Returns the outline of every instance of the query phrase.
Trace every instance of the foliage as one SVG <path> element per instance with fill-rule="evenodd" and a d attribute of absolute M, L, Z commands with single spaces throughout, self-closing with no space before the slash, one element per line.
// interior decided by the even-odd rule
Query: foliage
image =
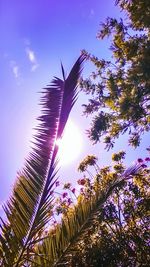
<path fill-rule="evenodd" d="M 25 164 L 23 171 L 19 173 L 11 196 L 4 208 L 7 218 L 6 222 L 1 219 L 0 250 L 0 265 L 4 267 L 19 267 L 23 266 L 36 267 L 40 266 L 47 267 L 62 266 L 75 267 L 120 266 L 124 267 L 129 266 L 149 266 L 150 260 L 148 252 L 149 236 L 149 203 L 148 195 L 150 170 L 147 166 L 150 157 L 144 159 L 139 158 L 133 166 L 126 168 L 123 163 L 125 152 L 121 151 L 112 155 L 113 166 L 99 167 L 97 163 L 97 158 L 93 155 L 88 155 L 80 164 L 78 170 L 84 175 L 78 181 L 78 188 L 74 188 L 70 183 L 64 184 L 64 190 L 58 199 L 56 198 L 59 182 L 56 177 L 57 171 L 57 150 L 56 139 L 61 137 L 71 109 L 77 98 L 77 82 L 80 76 L 82 64 L 86 56 L 94 64 L 96 70 L 89 79 L 81 80 L 81 87 L 88 94 L 92 95 L 88 105 L 85 105 L 85 114 L 92 114 L 96 112 L 91 127 L 88 133 L 92 141 L 97 142 L 103 135 L 107 150 L 114 146 L 115 139 L 127 131 L 129 135 L 129 143 L 136 148 L 140 143 L 141 134 L 150 130 L 150 84 L 149 80 L 150 70 L 149 66 L 150 56 L 150 34 L 149 30 L 150 4 L 148 0 L 117 0 L 116 3 L 127 13 L 128 21 L 108 18 L 98 34 L 98 38 L 112 37 L 111 49 L 113 56 L 113 61 L 100 60 L 84 51 L 75 64 L 67 78 L 62 67 L 63 80 L 55 78 L 50 85 L 45 88 L 42 100 L 42 114 L 39 118 L 40 123 L 35 136 L 35 144 Z"/>
<path fill-rule="evenodd" d="M 26 161 L 24 168 L 18 175 L 13 191 L 12 195 L 4 208 L 7 218 L 7 223 L 2 220 L 0 240 L 1 241 L 0 250 L 0 265 L 5 267 L 15 266 L 13 267 L 26 266 L 30 263 L 34 253 L 32 248 L 35 244 L 40 242 L 39 236 L 51 218 L 50 214 L 51 212 L 50 208 L 53 200 L 52 191 L 56 181 L 57 168 L 57 162 L 56 158 L 58 147 L 55 142 L 57 138 L 61 138 L 62 134 L 70 112 L 77 98 L 77 84 L 82 68 L 82 64 L 85 59 L 85 56 L 80 56 L 76 62 L 67 78 L 65 78 L 63 66 L 62 67 L 62 72 L 64 80 L 55 77 L 51 84 L 44 88 L 41 101 L 42 107 L 42 114 L 38 119 L 40 122 L 35 137 L 35 142 L 32 151 Z"/>
<path fill-rule="evenodd" d="M 127 266 L 149 266 L 150 261 L 149 250 L 149 244 L 150 240 L 149 231 L 149 221 L 150 217 L 149 208 L 149 177 L 150 169 L 145 169 L 146 165 L 143 160 L 139 162 L 143 168 L 144 166 L 144 170 L 137 174 L 131 179 L 112 191 L 110 196 L 99 209 L 94 223 L 92 222 L 91 226 L 87 229 L 86 233 L 76 245 L 76 250 L 72 258 L 72 266 L 77 267 L 81 266 L 86 267 L 105 267 L 109 266 L 113 267 L 120 266 L 124 267 Z M 110 171 L 110 167 L 106 167 L 100 171 L 103 177 L 100 181 L 103 185 L 105 187 L 107 180 L 112 179 L 112 172 Z M 123 165 L 119 159 L 117 164 Z M 146 158 L 146 162 L 150 161 L 150 158 Z M 117 163 L 114 162 L 114 170 Z M 119 153 L 115 155 L 119 157 Z M 120 174 L 120 170 L 116 172 Z"/>
<path fill-rule="evenodd" d="M 35 267 L 38 266 L 73 266 L 119 266 L 113 264 L 117 262 L 117 256 L 122 253 L 124 255 L 124 259 L 131 255 L 126 250 L 126 248 L 122 251 L 123 242 L 131 242 L 128 235 L 126 237 L 126 230 L 128 234 L 129 221 L 133 219 L 130 215 L 130 201 L 132 198 L 132 204 L 136 206 L 138 202 L 141 208 L 141 213 L 137 213 L 137 217 L 142 215 L 144 205 L 146 203 L 147 195 L 142 205 L 142 197 L 145 197 L 147 186 L 149 173 L 148 169 L 141 167 L 144 162 L 138 163 L 126 170 L 124 165 L 121 157 L 117 164 L 122 165 L 122 171 L 115 169 L 116 163 L 115 161 L 114 168 L 107 167 L 97 170 L 96 175 L 93 176 L 93 179 L 89 178 L 84 178 L 85 182 L 84 184 L 80 184 L 81 178 L 78 182 L 81 187 L 79 195 L 76 195 L 78 201 L 68 201 L 69 199 L 67 191 L 75 194 L 71 184 L 69 183 L 64 185 L 65 192 L 62 195 L 59 200 L 58 206 L 53 209 L 54 219 L 58 211 L 63 215 L 62 219 L 60 223 L 54 223 L 53 227 L 43 235 L 39 244 L 34 247 L 34 255 L 31 266 Z M 148 249 L 147 243 L 147 228 L 141 228 L 149 226 L 145 219 L 147 212 L 148 205 L 147 204 L 141 219 L 145 220 L 141 226 L 139 224 L 139 231 L 141 234 L 141 238 L 146 250 Z M 138 191 L 137 191 L 135 204 L 132 194 L 132 186 L 135 192 L 139 178 L 142 183 L 141 196 Z M 124 202 L 124 207 L 122 206 L 121 199 L 119 200 L 120 210 L 118 210 L 118 199 L 116 200 L 116 195 L 121 197 L 124 192 L 126 192 L 126 199 L 128 203 Z M 128 215 L 125 222 L 123 218 L 116 219 L 117 213 L 119 211 L 119 216 Z M 122 233 L 124 227 L 124 240 L 122 234 L 118 235 L 118 229 L 122 229 Z M 137 260 L 133 255 L 132 257 L 137 263 L 142 259 L 140 254 Z M 117 238 L 123 238 L 122 243 L 119 248 L 119 242 Z M 84 159 L 83 162 L 88 162 L 89 158 L 93 158 L 93 155 Z M 114 232 L 112 233 L 108 226 L 114 227 Z M 118 246 L 118 254 L 113 251 Z M 108 264 L 108 260 L 112 259 L 112 265 Z M 110 248 L 115 255 L 113 259 Z M 91 166 L 91 160 L 87 168 Z M 132 196 L 128 200 L 128 194 Z M 121 152 L 117 154 L 119 158 L 121 153 Z M 124 213 L 125 208 L 129 210 Z M 96 165 L 95 160 L 92 166 Z M 122 228 L 117 228 L 120 227 L 120 223 L 122 224 Z M 86 169 L 87 175 L 89 171 Z M 142 233 L 146 234 L 142 237 Z M 118 260 L 120 263 L 120 258 Z"/>
<path fill-rule="evenodd" d="M 150 68 L 149 64 L 150 60 L 150 0 L 118 0 L 116 2 L 125 13 L 125 18 L 119 20 L 112 18 L 107 18 L 105 23 L 101 23 L 101 28 L 97 36 L 98 39 L 102 40 L 107 37 L 111 38 L 111 44 L 110 49 L 112 53 L 112 61 L 101 59 L 84 51 L 83 52 L 94 65 L 95 71 L 93 71 L 90 77 L 84 80 L 81 80 L 81 88 L 88 94 L 90 94 L 91 98 L 88 104 L 84 105 L 86 115 L 94 114 L 91 127 L 88 131 L 88 134 L 91 140 L 95 143 L 99 141 L 103 135 L 103 140 L 106 145 L 106 149 L 112 148 L 116 138 L 128 131 L 129 137 L 129 144 L 135 147 L 139 146 L 142 133 L 150 131 Z"/>

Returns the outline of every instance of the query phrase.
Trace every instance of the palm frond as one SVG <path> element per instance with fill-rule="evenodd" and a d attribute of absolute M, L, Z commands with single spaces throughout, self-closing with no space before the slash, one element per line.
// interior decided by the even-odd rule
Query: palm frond
<path fill-rule="evenodd" d="M 141 167 L 138 164 L 129 168 L 119 177 L 112 182 L 108 183 L 105 189 L 102 190 L 101 187 L 98 186 L 93 195 L 88 200 L 86 197 L 82 196 L 80 201 L 77 202 L 79 203 L 73 207 L 67 215 L 62 218 L 61 224 L 58 224 L 53 235 L 52 236 L 51 231 L 35 248 L 36 254 L 34 257 L 34 263 L 30 265 L 33 267 L 40 265 L 44 267 L 65 266 L 70 266 L 70 260 L 73 254 L 76 250 L 78 243 L 82 241 L 88 235 L 90 228 L 96 225 L 99 213 L 102 206 L 107 200 L 111 195 L 115 189 L 121 187 L 123 183 L 130 179 L 134 176 L 139 172 Z M 43 255 L 43 258 L 40 257 Z"/>
<path fill-rule="evenodd" d="M 14 187 L 12 195 L 4 207 L 7 218 L 7 223 L 2 222 L 0 239 L 1 243 L 1 247 L 4 252 L 2 255 L 2 266 L 13 266 L 17 267 L 22 266 L 25 261 L 27 256 L 32 252 L 32 243 L 36 241 L 39 237 L 40 233 L 51 217 L 49 215 L 52 198 L 51 192 L 56 180 L 56 175 L 57 171 L 56 166 L 57 165 L 56 158 L 58 148 L 56 145 L 56 139 L 61 137 L 72 107 L 75 102 L 77 94 L 77 85 L 80 75 L 82 67 L 82 64 L 85 58 L 84 56 L 80 56 L 74 65 L 67 79 L 63 80 L 55 77 L 51 84 L 43 89 L 43 95 L 41 99 L 42 110 L 42 114 L 38 119 L 40 122 L 36 130 L 34 147 L 26 160 L 24 168 L 18 175 L 16 183 Z"/>

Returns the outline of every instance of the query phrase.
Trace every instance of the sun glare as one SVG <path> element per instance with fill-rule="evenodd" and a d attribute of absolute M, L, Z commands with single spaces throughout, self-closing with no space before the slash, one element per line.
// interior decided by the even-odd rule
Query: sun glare
<path fill-rule="evenodd" d="M 62 139 L 57 140 L 57 144 L 59 147 L 58 156 L 60 163 L 61 166 L 64 165 L 70 164 L 72 162 L 78 157 L 81 151 L 82 145 L 82 140 L 80 132 L 78 128 L 73 122 L 69 120 L 65 128 L 64 135 Z"/>

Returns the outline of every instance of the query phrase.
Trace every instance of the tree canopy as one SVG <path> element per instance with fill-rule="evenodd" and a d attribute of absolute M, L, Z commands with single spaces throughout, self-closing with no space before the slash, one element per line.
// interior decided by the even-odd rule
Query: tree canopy
<path fill-rule="evenodd" d="M 102 23 L 98 33 L 97 38 L 102 41 L 104 38 L 109 37 L 111 41 L 110 49 L 112 53 L 112 60 L 99 59 L 98 57 L 90 54 L 86 51 L 82 52 L 88 56 L 93 65 L 94 70 L 89 78 L 81 81 L 81 88 L 88 94 L 90 94 L 91 98 L 88 104 L 84 105 L 85 109 L 84 111 L 86 115 L 93 114 L 93 118 L 91 127 L 88 131 L 88 134 L 91 140 L 95 143 L 99 141 L 102 136 L 107 149 L 112 148 L 116 138 L 128 131 L 129 137 L 129 144 L 135 147 L 139 146 L 141 137 L 142 134 L 150 130 L 150 61 L 150 1 L 137 1 L 121 0 L 116 2 L 125 13 L 124 17 L 119 20 L 108 17 L 104 23 Z"/>
<path fill-rule="evenodd" d="M 72 267 L 87 266 L 92 267 L 121 266 L 123 267 L 148 266 L 150 262 L 149 251 L 149 196 L 148 192 L 149 188 L 149 169 L 147 169 L 142 159 L 137 159 L 143 169 L 134 175 L 134 171 L 119 185 L 114 187 L 109 196 L 104 202 L 103 205 L 98 206 L 96 215 L 93 221 L 91 220 L 84 234 L 76 244 L 72 258 Z M 94 194 L 95 186 L 99 186 L 102 190 L 108 186 L 112 185 L 114 180 L 120 175 L 123 176 L 125 166 L 123 163 L 124 154 L 122 150 L 120 152 L 112 155 L 113 167 L 107 166 L 101 169 L 95 177 L 95 182 L 94 184 L 87 182 L 84 186 L 85 194 Z M 150 161 L 150 158 L 146 157 L 146 162 Z M 89 163 L 88 168 L 91 166 Z"/>

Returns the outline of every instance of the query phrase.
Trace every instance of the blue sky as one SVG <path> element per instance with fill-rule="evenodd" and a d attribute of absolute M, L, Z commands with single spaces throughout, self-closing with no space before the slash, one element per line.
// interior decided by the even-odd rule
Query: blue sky
<path fill-rule="evenodd" d="M 40 96 L 38 93 L 43 87 L 51 81 L 52 77 L 61 75 L 60 66 L 60 61 L 62 61 L 66 70 L 68 73 L 72 65 L 79 55 L 81 50 L 84 49 L 102 58 L 109 58 L 108 42 L 99 42 L 96 38 L 96 34 L 99 28 L 99 23 L 104 20 L 107 16 L 117 17 L 121 16 L 118 10 L 114 5 L 115 1 L 111 0 L 104 1 L 100 0 L 58 0 L 60 1 L 52 0 L 0 0 L 0 34 L 1 38 L 0 47 L 0 112 L 1 116 L 0 123 L 1 127 L 0 134 L 0 160 L 1 164 L 0 181 L 1 186 L 0 193 L 0 203 L 6 200 L 9 194 L 17 172 L 23 165 L 24 159 L 27 155 L 30 147 L 30 142 L 33 131 L 31 130 L 36 124 L 36 118 L 39 113 L 39 107 L 38 105 Z M 76 172 L 77 166 L 81 159 L 89 153 L 96 153 L 100 159 L 100 166 L 110 161 L 111 153 L 105 153 L 103 145 L 99 144 L 93 148 L 86 135 L 84 130 L 88 128 L 90 121 L 82 116 L 82 109 L 81 105 L 87 101 L 87 97 L 81 94 L 71 114 L 71 118 L 80 129 L 83 141 L 83 148 L 78 159 L 68 166 L 61 168 L 60 173 L 60 178 L 67 181 L 75 179 L 81 175 Z M 137 157 L 141 156 L 148 142 L 147 136 L 141 148 L 128 154 L 128 164 Z M 124 148 L 128 148 L 125 137 L 123 141 L 124 146 L 122 148 L 122 141 L 118 142 L 114 151 Z M 89 67 L 87 64 L 84 71 L 85 77 L 89 72 Z"/>

